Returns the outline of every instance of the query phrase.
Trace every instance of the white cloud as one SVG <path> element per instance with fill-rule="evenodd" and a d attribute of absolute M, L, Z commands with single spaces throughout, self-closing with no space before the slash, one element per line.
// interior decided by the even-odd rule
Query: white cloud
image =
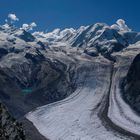
<path fill-rule="evenodd" d="M 8 17 L 11 21 L 19 21 L 19 20 L 15 14 L 9 14 Z"/>
<path fill-rule="evenodd" d="M 6 29 L 9 29 L 10 28 L 9 24 L 5 23 L 7 24 L 5 24 L 2 26 Z"/>
<path fill-rule="evenodd" d="M 21 29 L 28 30 L 29 26 L 28 24 L 23 24 L 22 27 L 23 28 Z"/>
<path fill-rule="evenodd" d="M 117 20 L 116 24 L 114 24 L 110 27 L 113 29 L 119 30 L 122 31 L 130 31 L 132 30 L 128 27 L 123 19 L 118 19 L 120 20 Z"/>
<path fill-rule="evenodd" d="M 34 22 L 30 23 L 32 24 L 23 24 L 21 29 L 25 29 L 23 30 L 28 31 L 34 30 L 32 29 L 38 25 Z"/>
<path fill-rule="evenodd" d="M 32 28 L 37 26 L 38 25 L 34 22 L 33 21 L 30 25 Z"/>
<path fill-rule="evenodd" d="M 128 31 L 130 30 L 123 19 L 118 19 L 120 20 L 116 20 L 118 21 L 116 22 L 119 26 L 120 28 Z"/>

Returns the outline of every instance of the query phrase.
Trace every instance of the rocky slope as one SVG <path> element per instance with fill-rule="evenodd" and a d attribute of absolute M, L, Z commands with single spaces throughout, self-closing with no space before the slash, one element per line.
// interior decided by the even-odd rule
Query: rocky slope
<path fill-rule="evenodd" d="M 67 62 L 68 60 L 63 60 L 66 62 L 61 62 L 58 57 L 58 59 L 50 55 L 55 55 L 54 53 L 46 49 L 36 41 L 32 41 L 32 35 L 28 33 L 29 35 L 24 31 L 16 29 L 12 32 L 10 28 L 8 31 L 3 29 L 0 33 L 2 39 L 0 43 L 0 51 L 1 55 L 0 64 L 0 81 L 1 79 L 0 87 L 1 91 L 0 97 L 3 102 L 9 107 L 10 112 L 17 118 L 23 115 L 28 112 L 32 109 L 39 106 L 62 99 L 69 95 L 75 88 L 72 82 L 72 74 L 70 78 L 69 73 L 73 73 L 73 67 L 71 67 L 71 61 L 68 65 Z M 31 38 L 30 42 L 27 42 L 26 38 Z M 22 35 L 22 40 L 21 38 Z M 66 91 L 67 88 L 67 93 Z"/>
<path fill-rule="evenodd" d="M 140 72 L 139 74 L 140 66 L 140 54 L 138 54 L 133 61 L 133 63 L 132 63 L 127 75 L 125 78 L 122 87 L 123 85 L 123 92 L 124 94 L 123 93 L 124 98 L 130 105 L 133 109 L 139 113 L 140 113 Z"/>
<path fill-rule="evenodd" d="M 0 105 L 0 139 L 3 140 L 26 140 L 25 134 L 21 123 L 16 122 L 16 120 L 10 115 L 5 107 L 1 104 Z"/>

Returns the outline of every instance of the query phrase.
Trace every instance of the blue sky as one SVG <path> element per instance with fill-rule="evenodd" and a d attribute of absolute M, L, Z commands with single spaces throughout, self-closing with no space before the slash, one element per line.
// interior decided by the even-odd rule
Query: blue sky
<path fill-rule="evenodd" d="M 20 20 L 17 24 L 17 26 L 21 26 L 24 23 L 36 22 L 38 26 L 36 30 L 47 30 L 49 31 L 55 28 L 61 28 L 72 27 L 76 28 L 82 25 L 86 25 L 93 24 L 97 22 L 103 22 L 109 24 L 109 25 L 114 23 L 117 19 L 121 18 L 125 20 L 129 27 L 133 29 L 133 30 L 140 31 L 140 10 L 139 8 L 140 4 L 140 0 L 0 0 L 0 23 L 3 23 L 9 13 L 15 13 Z"/>

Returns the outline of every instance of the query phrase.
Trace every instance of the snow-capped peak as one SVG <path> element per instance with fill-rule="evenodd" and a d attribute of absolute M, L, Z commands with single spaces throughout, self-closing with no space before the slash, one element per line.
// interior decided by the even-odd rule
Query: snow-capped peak
<path fill-rule="evenodd" d="M 33 35 L 39 39 L 44 42 L 49 42 L 47 43 L 54 41 L 52 42 L 56 42 L 63 39 L 64 40 L 66 40 L 71 37 L 76 33 L 76 30 L 72 28 L 67 28 L 61 31 L 58 27 L 57 29 L 55 29 L 51 32 L 46 33 L 44 32 L 34 32 Z"/>
<path fill-rule="evenodd" d="M 64 37 L 65 36 L 69 34 L 75 34 L 76 32 L 76 30 L 72 28 L 67 28 L 65 29 L 60 32 L 60 36 Z"/>
<path fill-rule="evenodd" d="M 116 23 L 110 26 L 104 23 L 98 23 L 91 25 L 86 26 L 82 26 L 77 29 L 69 28 L 63 29 L 65 30 L 56 29 L 51 32 L 46 33 L 42 32 L 34 32 L 33 35 L 37 38 L 43 42 L 48 44 L 50 47 L 53 46 L 62 46 L 62 42 L 63 43 L 67 46 L 75 47 L 84 49 L 88 49 L 89 48 L 91 52 L 91 48 L 95 49 L 99 52 L 107 54 L 109 53 L 109 54 L 115 51 L 119 51 L 124 48 L 131 44 L 133 44 L 140 40 L 140 33 L 135 33 L 128 27 L 123 19 L 120 19 L 116 21 Z"/>
<path fill-rule="evenodd" d="M 132 32 L 130 28 L 126 25 L 125 21 L 121 19 L 120 19 L 116 21 L 116 23 L 110 26 L 104 23 L 98 23 L 91 25 L 86 26 L 82 26 L 77 29 L 71 28 L 67 28 L 62 30 L 58 28 L 53 30 L 52 32 L 39 32 L 29 33 L 31 27 L 31 29 L 37 25 L 34 22 L 30 24 L 24 24 L 21 28 L 17 28 L 13 25 L 11 25 L 7 23 L 0 28 L 9 34 L 14 34 L 14 36 L 19 38 L 29 43 L 30 42 L 35 43 L 35 44 L 39 41 L 46 45 L 44 46 L 49 46 L 49 48 L 53 47 L 57 47 L 63 46 L 63 47 L 72 49 L 73 47 L 77 48 L 81 48 L 82 50 L 86 50 L 87 53 L 90 49 L 90 53 L 93 52 L 105 54 L 110 54 L 114 52 L 115 51 L 119 51 L 131 44 L 133 44 L 139 41 L 140 41 L 140 33 L 134 32 Z"/>

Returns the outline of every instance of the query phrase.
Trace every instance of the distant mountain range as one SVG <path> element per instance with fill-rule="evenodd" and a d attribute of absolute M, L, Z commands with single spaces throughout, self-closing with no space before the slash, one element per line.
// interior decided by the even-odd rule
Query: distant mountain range
<path fill-rule="evenodd" d="M 140 103 L 139 84 L 140 78 L 139 74 L 140 64 L 140 59 L 139 55 L 140 51 L 140 33 L 132 31 L 126 24 L 124 20 L 119 19 L 116 23 L 110 26 L 106 24 L 102 23 L 86 26 L 81 26 L 80 28 L 76 29 L 71 28 L 62 30 L 58 29 L 48 33 L 42 32 L 30 32 L 25 28 L 18 28 L 11 24 L 6 23 L 6 24 L 0 26 L 0 97 L 1 103 L 7 107 L 11 115 L 24 125 L 20 127 L 23 133 L 25 129 L 25 139 L 30 140 L 46 140 L 44 139 L 56 140 L 123 140 L 140 139 L 140 121 L 139 117 L 140 109 Z M 14 140 L 9 134 L 9 140 Z M 1 123 L 3 123 L 4 119 L 0 119 Z M 0 126 L 0 130 L 4 128 Z M 30 124 L 31 121 L 34 125 Z"/>

